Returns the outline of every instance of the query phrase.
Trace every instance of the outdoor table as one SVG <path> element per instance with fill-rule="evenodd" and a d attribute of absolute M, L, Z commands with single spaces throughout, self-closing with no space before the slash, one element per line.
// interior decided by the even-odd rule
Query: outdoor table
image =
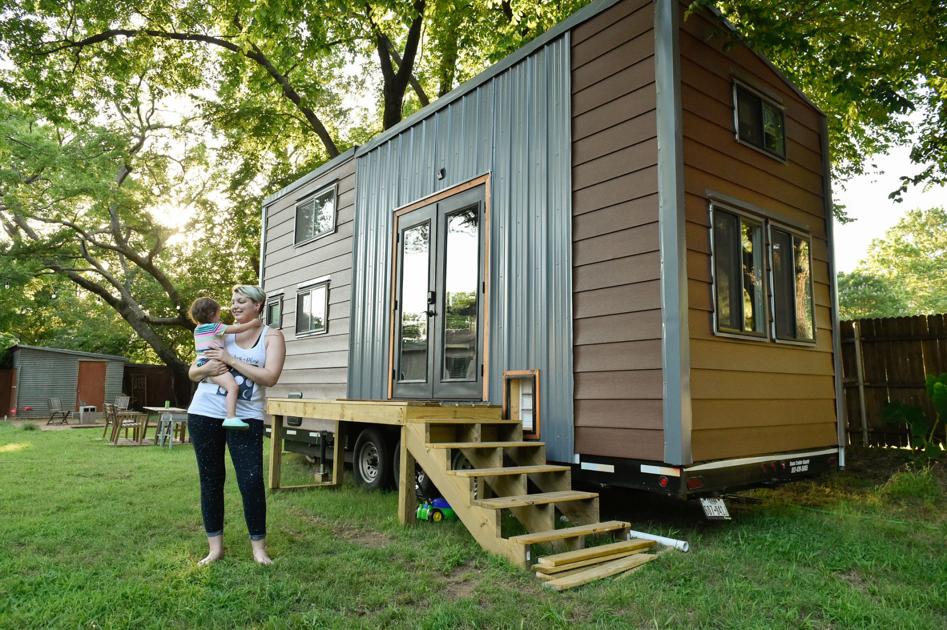
<path fill-rule="evenodd" d="M 142 407 L 147 412 L 144 416 L 139 436 L 140 443 L 144 441 L 145 434 L 149 425 L 149 421 L 152 416 L 158 416 L 155 436 L 154 440 L 156 445 L 164 445 L 164 438 L 167 438 L 169 449 L 173 442 L 173 436 L 176 425 L 179 424 L 186 428 L 187 413 L 187 409 L 172 407 Z M 182 442 L 186 430 L 182 431 Z M 168 429 L 167 434 L 162 430 Z"/>

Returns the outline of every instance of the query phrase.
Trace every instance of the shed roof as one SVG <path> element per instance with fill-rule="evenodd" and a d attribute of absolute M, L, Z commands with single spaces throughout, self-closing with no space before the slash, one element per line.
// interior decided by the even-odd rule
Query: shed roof
<path fill-rule="evenodd" d="M 72 355 L 84 357 L 102 359 L 116 361 L 127 362 L 126 358 L 121 356 L 95 353 L 57 348 L 35 346 L 22 344 L 18 344 L 9 349 L 14 352 L 23 349 L 47 352 Z"/>

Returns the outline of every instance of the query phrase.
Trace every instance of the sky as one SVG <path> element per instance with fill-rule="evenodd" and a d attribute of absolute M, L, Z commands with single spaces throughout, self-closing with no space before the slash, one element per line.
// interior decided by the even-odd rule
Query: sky
<path fill-rule="evenodd" d="M 840 272 L 851 272 L 866 254 L 872 240 L 884 236 L 885 231 L 897 223 L 904 213 L 915 208 L 947 207 L 947 188 L 941 186 L 926 191 L 919 187 L 910 187 L 901 204 L 888 199 L 888 194 L 900 186 L 899 175 L 916 173 L 920 168 L 909 161 L 910 146 L 899 146 L 884 154 L 871 159 L 883 173 L 859 176 L 848 181 L 843 189 L 841 185 L 833 185 L 833 195 L 836 201 L 845 205 L 847 214 L 857 220 L 847 224 L 835 223 L 836 268 Z"/>

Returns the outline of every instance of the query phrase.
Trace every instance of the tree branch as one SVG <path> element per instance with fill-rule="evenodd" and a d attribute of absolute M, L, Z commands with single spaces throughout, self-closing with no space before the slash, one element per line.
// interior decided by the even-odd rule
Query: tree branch
<path fill-rule="evenodd" d="M 228 36 L 214 36 L 197 33 L 170 32 L 157 29 L 110 29 L 79 40 L 66 39 L 53 42 L 38 51 L 36 55 L 47 55 L 66 50 L 76 50 L 77 59 L 84 48 L 120 37 L 136 37 L 142 35 L 163 39 L 203 43 L 223 48 L 249 59 L 265 70 L 270 77 L 280 88 L 284 96 L 301 112 L 312 129 L 320 139 L 330 158 L 339 155 L 339 151 L 329 132 L 316 113 L 304 103 L 304 99 L 290 82 L 286 75 L 280 73 L 271 61 L 253 42 L 247 51 L 227 39 Z"/>

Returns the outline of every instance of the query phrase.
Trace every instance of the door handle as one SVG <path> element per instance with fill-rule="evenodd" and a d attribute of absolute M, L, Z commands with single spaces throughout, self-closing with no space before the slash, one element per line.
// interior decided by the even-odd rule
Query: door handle
<path fill-rule="evenodd" d="M 431 317 L 436 316 L 436 312 L 434 309 L 430 309 L 426 311 L 425 312 L 428 317 Z"/>
<path fill-rule="evenodd" d="M 432 290 L 428 291 L 427 302 L 429 304 L 434 304 L 436 301 L 436 292 Z"/>

